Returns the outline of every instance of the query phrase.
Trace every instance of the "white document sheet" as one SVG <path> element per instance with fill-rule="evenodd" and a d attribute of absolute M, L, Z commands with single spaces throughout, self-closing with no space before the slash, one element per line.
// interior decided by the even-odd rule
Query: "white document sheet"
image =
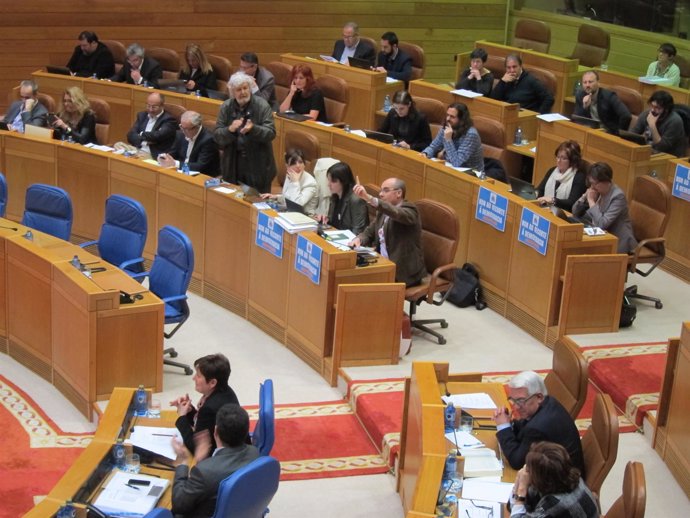
<path fill-rule="evenodd" d="M 182 443 L 182 438 L 177 428 L 143 426 L 137 425 L 134 429 L 129 438 L 125 442 L 170 459 L 175 461 L 176 455 L 172 446 L 172 440 L 175 436 Z"/>
<path fill-rule="evenodd" d="M 442 398 L 445 403 L 452 402 L 454 406 L 458 406 L 463 409 L 495 409 L 498 407 L 487 393 L 470 393 L 468 394 L 453 394 L 450 396 L 443 396 Z"/>
<path fill-rule="evenodd" d="M 501 518 L 501 504 L 496 502 L 491 502 L 475 500 L 475 501 L 464 499 L 458 499 L 458 517 L 465 518 Z"/>
<path fill-rule="evenodd" d="M 478 500 L 507 503 L 512 493 L 513 483 L 497 482 L 491 481 L 482 477 L 478 478 L 465 479 L 463 483 L 462 496 L 463 499 Z"/>
<path fill-rule="evenodd" d="M 143 516 L 152 510 L 169 484 L 169 480 L 152 476 L 128 473 L 117 471 L 104 487 L 94 504 L 99 509 L 113 517 L 126 516 Z M 146 486 L 140 485 L 128 485 L 129 480 L 140 480 L 147 481 L 151 484 Z"/>

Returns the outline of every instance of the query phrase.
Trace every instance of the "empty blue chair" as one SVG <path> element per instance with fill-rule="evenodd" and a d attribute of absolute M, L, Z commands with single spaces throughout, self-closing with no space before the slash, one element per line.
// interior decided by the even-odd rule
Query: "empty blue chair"
<path fill-rule="evenodd" d="M 278 489 L 280 473 L 280 464 L 274 457 L 266 456 L 257 459 L 241 468 L 221 482 L 213 518 L 261 518 L 267 514 L 269 504 Z"/>
<path fill-rule="evenodd" d="M 186 295 L 194 267 L 194 253 L 191 241 L 183 232 L 172 226 L 166 225 L 159 230 L 158 237 L 158 247 L 150 271 L 133 274 L 134 279 L 149 276 L 149 289 L 165 303 L 165 324 L 175 324 L 174 328 L 164 336 L 170 339 L 189 317 L 190 313 Z M 190 366 L 164 358 L 164 363 L 184 369 L 186 375 L 191 375 L 193 371 Z M 175 358 L 177 354 L 174 348 L 166 348 L 163 353 Z"/>
<path fill-rule="evenodd" d="M 174 518 L 170 510 L 163 508 L 155 508 L 142 517 L 144 518 Z"/>
<path fill-rule="evenodd" d="M 25 209 L 21 224 L 65 240 L 69 240 L 71 233 L 73 215 L 71 198 L 65 190 L 55 186 L 40 184 L 33 184 L 26 191 Z"/>
<path fill-rule="evenodd" d="M 81 248 L 96 244 L 101 258 L 118 267 L 131 275 L 143 272 L 143 251 L 147 236 L 147 216 L 143 205 L 138 201 L 123 195 L 113 194 L 106 200 L 105 211 L 105 220 L 100 232 L 99 239 L 82 243 Z"/>
<path fill-rule="evenodd" d="M 252 444 L 256 446 L 262 456 L 269 456 L 275 441 L 275 425 L 274 396 L 273 383 L 271 379 L 267 379 L 260 385 L 259 404 L 259 415 L 252 437 Z"/>
<path fill-rule="evenodd" d="M 6 212 L 6 208 L 8 197 L 8 192 L 6 180 L 4 174 L 0 173 L 0 217 L 5 217 Z"/>

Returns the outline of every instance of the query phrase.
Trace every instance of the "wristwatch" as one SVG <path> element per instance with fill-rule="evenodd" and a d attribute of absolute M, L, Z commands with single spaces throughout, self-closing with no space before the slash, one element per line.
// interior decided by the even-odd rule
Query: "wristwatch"
<path fill-rule="evenodd" d="M 517 502 L 525 502 L 526 500 L 526 496 L 518 496 L 517 494 L 513 494 L 513 499 Z"/>

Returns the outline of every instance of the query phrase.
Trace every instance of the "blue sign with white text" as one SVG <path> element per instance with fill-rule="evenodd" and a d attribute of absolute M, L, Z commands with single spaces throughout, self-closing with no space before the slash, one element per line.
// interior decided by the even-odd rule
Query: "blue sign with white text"
<path fill-rule="evenodd" d="M 520 222 L 520 226 L 517 240 L 532 248 L 541 254 L 546 255 L 548 243 L 550 227 L 550 221 L 527 208 L 523 206 Z"/>
<path fill-rule="evenodd" d="M 257 220 L 256 239 L 255 241 L 256 245 L 262 248 L 278 258 L 282 258 L 283 254 L 283 247 L 284 229 L 279 225 L 275 223 L 274 219 L 262 212 L 258 212 Z"/>
<path fill-rule="evenodd" d="M 310 279 L 313 283 L 318 285 L 320 280 L 322 249 L 301 235 L 298 235 L 295 259 L 295 269 Z"/>
<path fill-rule="evenodd" d="M 478 194 L 475 218 L 489 225 L 504 233 L 507 216 L 508 199 L 484 187 L 480 187 Z"/>
<path fill-rule="evenodd" d="M 690 168 L 677 164 L 673 184 L 672 192 L 673 196 L 680 198 L 686 201 L 690 201 Z"/>

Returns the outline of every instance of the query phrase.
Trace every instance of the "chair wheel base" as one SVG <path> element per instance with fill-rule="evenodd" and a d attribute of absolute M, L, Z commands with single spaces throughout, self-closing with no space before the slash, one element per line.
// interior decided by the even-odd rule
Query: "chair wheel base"
<path fill-rule="evenodd" d="M 440 327 L 446 329 L 444 328 L 448 328 L 448 323 L 445 321 L 444 321 L 440 323 Z"/>
<path fill-rule="evenodd" d="M 663 303 L 661 301 L 657 301 L 656 303 L 655 301 L 655 308 L 658 309 L 662 309 L 663 307 Z"/>

